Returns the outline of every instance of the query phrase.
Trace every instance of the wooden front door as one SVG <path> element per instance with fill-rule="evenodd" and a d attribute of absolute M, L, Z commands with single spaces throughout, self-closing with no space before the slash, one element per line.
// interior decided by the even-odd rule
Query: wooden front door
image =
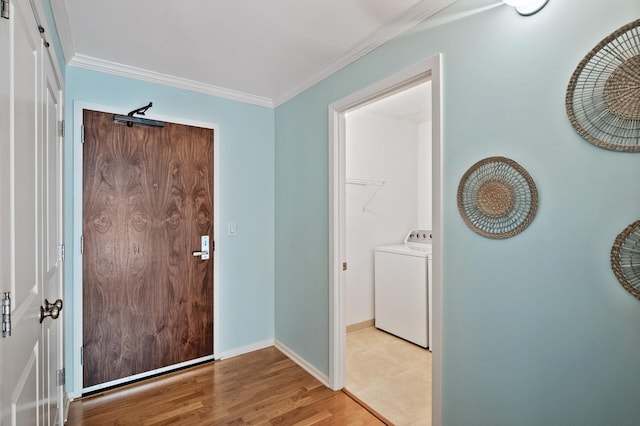
<path fill-rule="evenodd" d="M 83 386 L 85 391 L 125 378 L 213 355 L 213 252 L 208 260 L 192 255 L 201 248 L 201 236 L 209 236 L 213 247 L 213 130 L 169 123 L 162 128 L 114 123 L 113 114 L 84 110 L 83 186 Z"/>

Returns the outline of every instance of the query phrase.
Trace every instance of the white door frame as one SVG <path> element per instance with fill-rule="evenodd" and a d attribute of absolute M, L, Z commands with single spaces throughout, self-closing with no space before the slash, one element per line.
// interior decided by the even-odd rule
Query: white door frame
<path fill-rule="evenodd" d="M 119 108 L 80 101 L 74 101 L 73 131 L 74 165 L 73 212 L 74 216 L 73 227 L 73 300 L 73 354 L 72 354 L 74 374 L 73 392 L 68 394 L 71 399 L 81 396 L 83 391 L 82 345 L 83 339 L 83 293 L 82 256 L 80 252 L 80 241 L 82 233 L 83 215 L 83 160 L 82 139 L 83 109 L 127 115 L 128 111 L 123 111 Z M 218 241 L 220 234 L 220 126 L 216 123 L 192 120 L 174 116 L 158 115 L 150 113 L 149 118 L 157 120 L 209 129 L 213 129 L 214 139 L 213 154 L 214 158 L 213 185 L 214 195 L 213 199 L 214 207 L 213 242 Z M 213 355 L 205 358 L 218 359 L 220 331 L 219 279 L 220 273 L 219 250 L 214 250 L 213 257 L 214 267 L 213 286 L 214 303 L 213 332 Z M 113 385 L 168 371 L 202 361 L 204 357 L 194 361 L 189 361 L 176 365 L 133 376 L 109 383 Z"/>
<path fill-rule="evenodd" d="M 432 81 L 432 121 L 433 235 L 433 250 L 432 319 L 433 323 L 432 378 L 432 425 L 437 426 L 442 424 L 442 235 L 443 227 L 442 172 L 442 54 L 437 54 L 376 83 L 329 105 L 329 252 L 329 318 L 330 324 L 329 335 L 329 379 L 331 388 L 335 390 L 343 388 L 345 384 L 346 342 L 346 276 L 341 265 L 346 261 L 346 145 L 345 114 L 350 110 L 374 101 L 378 98 L 404 89 L 429 79 Z"/>

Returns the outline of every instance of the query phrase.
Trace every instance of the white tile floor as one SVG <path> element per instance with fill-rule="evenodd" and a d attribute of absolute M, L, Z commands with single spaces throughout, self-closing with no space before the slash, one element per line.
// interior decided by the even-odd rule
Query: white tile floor
<path fill-rule="evenodd" d="M 364 330 L 347 334 L 347 344 L 346 389 L 398 426 L 410 425 L 431 426 L 431 376 L 432 360 L 430 351 L 374 328 L 369 328 Z"/>

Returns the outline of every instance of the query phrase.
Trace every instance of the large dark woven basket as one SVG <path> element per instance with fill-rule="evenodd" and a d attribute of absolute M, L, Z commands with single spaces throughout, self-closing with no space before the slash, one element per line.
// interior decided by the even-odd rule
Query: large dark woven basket
<path fill-rule="evenodd" d="M 627 152 L 640 152 L 640 18 L 620 28 L 604 39 L 587 54 L 579 64 L 571 78 L 567 90 L 565 101 L 567 113 L 571 123 L 578 133 L 591 143 L 599 147 L 611 150 Z"/>
<path fill-rule="evenodd" d="M 491 157 L 482 160 L 472 166 L 464 175 L 459 183 L 457 195 L 459 211 L 464 221 L 472 230 L 481 235 L 493 239 L 502 239 L 514 236 L 521 232 L 529 225 L 536 213 L 538 198 L 537 190 L 532 178 L 516 161 L 503 157 Z"/>

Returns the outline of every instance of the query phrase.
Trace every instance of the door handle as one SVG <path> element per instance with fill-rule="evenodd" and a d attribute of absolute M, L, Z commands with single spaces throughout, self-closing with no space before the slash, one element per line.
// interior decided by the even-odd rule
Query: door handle
<path fill-rule="evenodd" d="M 209 247 L 209 237 L 208 235 L 205 235 L 201 236 L 201 246 L 200 251 L 195 251 L 191 253 L 195 257 L 201 257 L 202 260 L 208 260 L 210 256 Z"/>
<path fill-rule="evenodd" d="M 61 311 L 63 307 L 63 303 L 61 299 L 57 299 L 54 303 L 50 303 L 46 298 L 45 301 L 45 306 L 40 306 L 40 323 L 42 323 L 46 317 L 50 317 L 54 320 L 58 318 Z"/>

